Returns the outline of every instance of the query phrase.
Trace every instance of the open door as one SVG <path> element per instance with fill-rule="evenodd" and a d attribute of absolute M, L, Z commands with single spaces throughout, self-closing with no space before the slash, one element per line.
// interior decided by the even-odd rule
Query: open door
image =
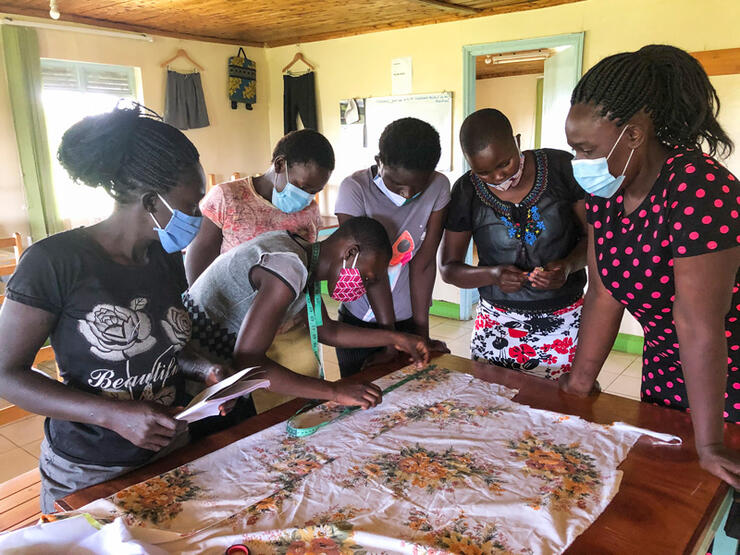
<path fill-rule="evenodd" d="M 545 61 L 543 88 L 543 100 L 541 126 L 541 145 L 548 147 L 570 151 L 565 134 L 564 125 L 570 106 L 570 96 L 580 77 L 581 55 L 581 50 L 573 45 L 562 45 L 554 48 L 555 54 L 548 57 Z"/>

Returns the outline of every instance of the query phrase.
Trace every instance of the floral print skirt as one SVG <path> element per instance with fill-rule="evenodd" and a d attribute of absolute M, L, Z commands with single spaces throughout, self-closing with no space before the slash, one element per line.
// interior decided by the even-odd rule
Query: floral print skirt
<path fill-rule="evenodd" d="M 561 375 L 569 371 L 575 355 L 583 300 L 582 298 L 569 306 L 550 313 L 524 313 L 496 307 L 484 300 L 480 300 L 471 343 L 471 355 L 472 359 L 550 379 L 557 379 Z"/>

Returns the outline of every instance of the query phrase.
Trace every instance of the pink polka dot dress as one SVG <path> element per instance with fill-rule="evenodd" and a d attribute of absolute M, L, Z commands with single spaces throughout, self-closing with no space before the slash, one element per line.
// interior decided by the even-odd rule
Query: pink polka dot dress
<path fill-rule="evenodd" d="M 673 270 L 674 258 L 695 256 L 738 246 L 740 242 L 740 184 L 734 175 L 712 158 L 696 150 L 682 149 L 675 152 L 665 163 L 652 189 L 642 203 L 630 214 L 624 214 L 623 199 L 620 193 L 610 199 L 586 196 L 587 219 L 594 229 L 595 250 L 599 275 L 607 290 L 631 312 L 641 325 L 645 335 L 641 395 L 643 401 L 684 410 L 688 409 L 688 400 L 679 355 L 679 343 L 672 313 L 675 290 Z M 725 318 L 728 349 L 728 375 L 724 416 L 727 421 L 740 422 L 740 310 L 740 285 L 736 276 L 731 309 Z"/>

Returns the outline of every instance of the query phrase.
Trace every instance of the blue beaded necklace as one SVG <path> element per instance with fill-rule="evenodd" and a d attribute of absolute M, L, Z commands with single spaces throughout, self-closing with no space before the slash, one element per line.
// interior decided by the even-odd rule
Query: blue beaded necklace
<path fill-rule="evenodd" d="M 527 210 L 527 216 L 524 226 L 514 220 L 512 215 L 515 205 L 510 202 L 499 199 L 481 179 L 475 173 L 469 172 L 477 195 L 483 203 L 493 209 L 504 225 L 510 238 L 523 241 L 530 246 L 534 244 L 538 237 L 546 228 L 536 204 L 546 189 L 547 183 L 547 159 L 543 150 L 535 150 L 536 172 L 535 182 L 531 190 L 523 200 L 516 207 L 522 210 Z"/>

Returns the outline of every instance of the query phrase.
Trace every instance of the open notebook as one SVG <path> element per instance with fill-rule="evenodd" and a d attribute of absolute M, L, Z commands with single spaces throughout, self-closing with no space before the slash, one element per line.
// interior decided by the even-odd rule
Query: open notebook
<path fill-rule="evenodd" d="M 184 410 L 175 416 L 176 419 L 183 420 L 189 423 L 211 416 L 219 415 L 219 406 L 233 399 L 246 395 L 258 389 L 269 387 L 270 381 L 264 377 L 264 371 L 257 367 L 250 367 L 242 370 L 216 384 L 205 389 L 196 396 L 192 400 Z"/>

